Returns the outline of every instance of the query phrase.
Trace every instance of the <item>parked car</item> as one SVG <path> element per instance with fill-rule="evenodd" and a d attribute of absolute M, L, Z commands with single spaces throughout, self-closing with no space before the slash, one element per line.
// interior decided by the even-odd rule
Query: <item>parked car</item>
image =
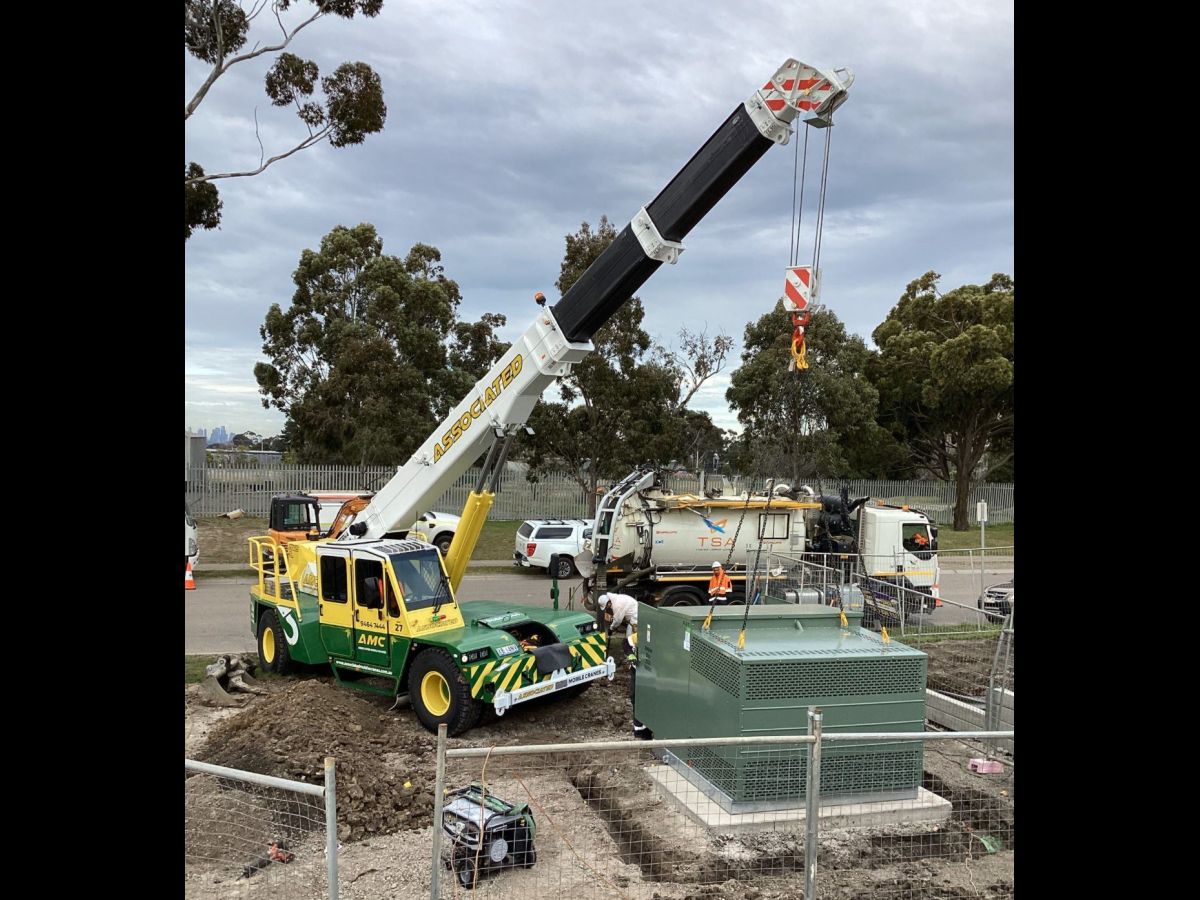
<path fill-rule="evenodd" d="M 1012 611 L 1014 600 L 1014 579 L 987 587 L 977 600 L 977 606 L 985 615 L 989 621 L 998 622 L 1005 620 Z"/>
<path fill-rule="evenodd" d="M 198 561 L 198 526 L 192 515 L 185 498 L 185 573 L 189 562 L 194 568 Z"/>
<path fill-rule="evenodd" d="M 426 535 L 428 541 L 438 547 L 444 557 L 447 553 L 460 522 L 460 516 L 448 513 L 435 511 L 429 511 L 422 514 L 415 523 L 411 525 L 409 531 L 418 531 Z"/>
<path fill-rule="evenodd" d="M 519 526 L 515 538 L 514 561 L 519 566 L 546 568 L 548 576 L 562 579 L 569 578 L 576 572 L 573 557 L 583 549 L 584 541 L 591 538 L 592 527 L 589 521 L 581 519 L 552 519 L 548 520 L 527 520 Z"/>

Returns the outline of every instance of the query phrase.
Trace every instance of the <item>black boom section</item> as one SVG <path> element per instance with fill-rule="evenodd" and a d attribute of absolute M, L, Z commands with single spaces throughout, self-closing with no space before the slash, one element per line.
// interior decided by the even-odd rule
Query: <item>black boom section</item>
<path fill-rule="evenodd" d="M 626 225 L 611 244 L 589 267 L 553 309 L 555 318 L 569 341 L 576 342 L 589 340 L 663 263 L 648 257 L 634 234 L 630 225 Z"/>
<path fill-rule="evenodd" d="M 681 241 L 691 230 L 774 143 L 762 135 L 740 103 L 732 114 L 647 207 L 647 212 L 665 240 Z M 662 263 L 646 256 L 628 224 L 613 242 L 567 292 L 553 310 L 556 320 L 570 341 L 587 341 L 637 290 Z"/>

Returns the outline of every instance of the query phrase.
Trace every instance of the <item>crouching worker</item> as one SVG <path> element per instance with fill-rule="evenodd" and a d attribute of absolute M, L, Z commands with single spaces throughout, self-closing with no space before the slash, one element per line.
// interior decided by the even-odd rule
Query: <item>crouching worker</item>
<path fill-rule="evenodd" d="M 624 626 L 625 630 L 622 644 L 626 662 L 629 666 L 630 678 L 630 701 L 632 706 L 634 702 L 637 664 L 637 620 L 638 602 L 629 595 L 614 593 L 606 593 L 597 598 L 597 608 L 602 625 L 610 636 L 619 628 Z M 651 731 L 634 716 L 633 721 L 633 736 L 638 739 L 650 739 Z"/>
<path fill-rule="evenodd" d="M 635 653 L 634 646 L 630 638 L 636 635 L 638 616 L 638 603 L 631 595 L 616 593 L 603 593 L 597 598 L 598 624 L 611 636 L 615 635 L 620 628 L 624 627 L 623 644 L 623 652 L 627 658 Z"/>

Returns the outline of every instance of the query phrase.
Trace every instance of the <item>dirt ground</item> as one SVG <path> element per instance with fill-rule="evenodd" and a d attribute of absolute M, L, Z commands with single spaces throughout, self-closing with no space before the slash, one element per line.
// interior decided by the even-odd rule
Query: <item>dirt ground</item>
<path fill-rule="evenodd" d="M 551 893 L 576 897 L 681 898 L 746 898 L 768 900 L 802 897 L 804 834 L 782 830 L 723 836 L 706 831 L 660 797 L 645 772 L 653 760 L 643 751 L 599 761 L 577 755 L 497 757 L 487 760 L 489 790 L 515 803 L 531 801 L 537 826 L 538 861 L 532 868 L 509 870 L 484 878 L 474 892 L 460 889 L 448 869 L 442 869 L 443 897 L 509 897 Z M 347 899 L 429 895 L 436 740 L 407 708 L 392 710 L 387 699 L 338 687 L 329 677 L 311 676 L 270 682 L 268 696 L 248 698 L 241 709 L 215 709 L 204 704 L 196 685 L 185 687 L 185 739 L 188 758 L 311 783 L 322 782 L 324 756 L 337 759 L 340 896 Z M 821 898 L 1005 898 L 1013 895 L 1013 765 L 1005 759 L 1005 775 L 983 777 L 967 771 L 967 759 L 978 754 L 955 741 L 927 744 L 924 786 L 954 804 L 949 820 L 935 824 L 822 830 L 819 860 Z M 272 878 L 245 879 L 228 863 L 233 847 L 209 847 L 231 801 L 211 777 L 197 776 L 185 782 L 189 859 L 187 896 L 269 898 L 282 878 L 292 897 L 320 896 L 321 835 L 309 826 L 293 828 L 286 834 L 311 865 L 273 866 Z M 599 682 L 574 700 L 528 703 L 449 742 L 450 748 L 630 739 L 628 673 L 620 670 L 614 683 Z M 960 671 L 966 658 L 988 656 L 944 648 L 929 644 L 931 686 L 935 671 Z M 449 760 L 446 784 L 457 787 L 482 778 L 482 760 Z M 278 811 L 258 816 L 269 823 L 249 837 L 260 844 L 282 834 Z M 1003 839 L 988 847 L 979 834 Z"/>
<path fill-rule="evenodd" d="M 242 517 L 235 520 L 221 517 L 205 517 L 197 520 L 198 533 L 197 537 L 200 549 L 200 563 L 245 563 L 248 567 L 249 554 L 248 537 L 267 534 L 267 519 L 263 517 Z"/>
<path fill-rule="evenodd" d="M 995 639 L 954 640 L 923 644 L 916 640 L 909 641 L 910 646 L 928 653 L 927 686 L 932 689 L 982 698 L 986 695 L 996 647 Z M 1015 691 L 1013 654 L 1010 650 L 1004 688 Z"/>

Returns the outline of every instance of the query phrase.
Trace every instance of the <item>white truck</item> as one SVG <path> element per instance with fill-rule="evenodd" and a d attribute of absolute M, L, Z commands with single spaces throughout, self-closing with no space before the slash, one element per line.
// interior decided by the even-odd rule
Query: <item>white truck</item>
<path fill-rule="evenodd" d="M 939 604 L 935 525 L 920 511 L 845 497 L 818 496 L 812 488 L 775 484 L 770 494 L 725 496 L 719 484 L 699 494 L 671 493 L 661 472 L 646 466 L 634 471 L 605 495 L 598 507 L 591 542 L 576 559 L 576 568 L 593 582 L 593 596 L 613 585 L 659 605 L 695 605 L 709 602 L 707 588 L 713 561 L 722 562 L 734 586 L 729 603 L 745 602 L 748 558 L 760 550 L 786 553 L 857 576 L 861 588 L 874 594 L 889 613 L 901 595 L 909 612 L 932 612 Z"/>

